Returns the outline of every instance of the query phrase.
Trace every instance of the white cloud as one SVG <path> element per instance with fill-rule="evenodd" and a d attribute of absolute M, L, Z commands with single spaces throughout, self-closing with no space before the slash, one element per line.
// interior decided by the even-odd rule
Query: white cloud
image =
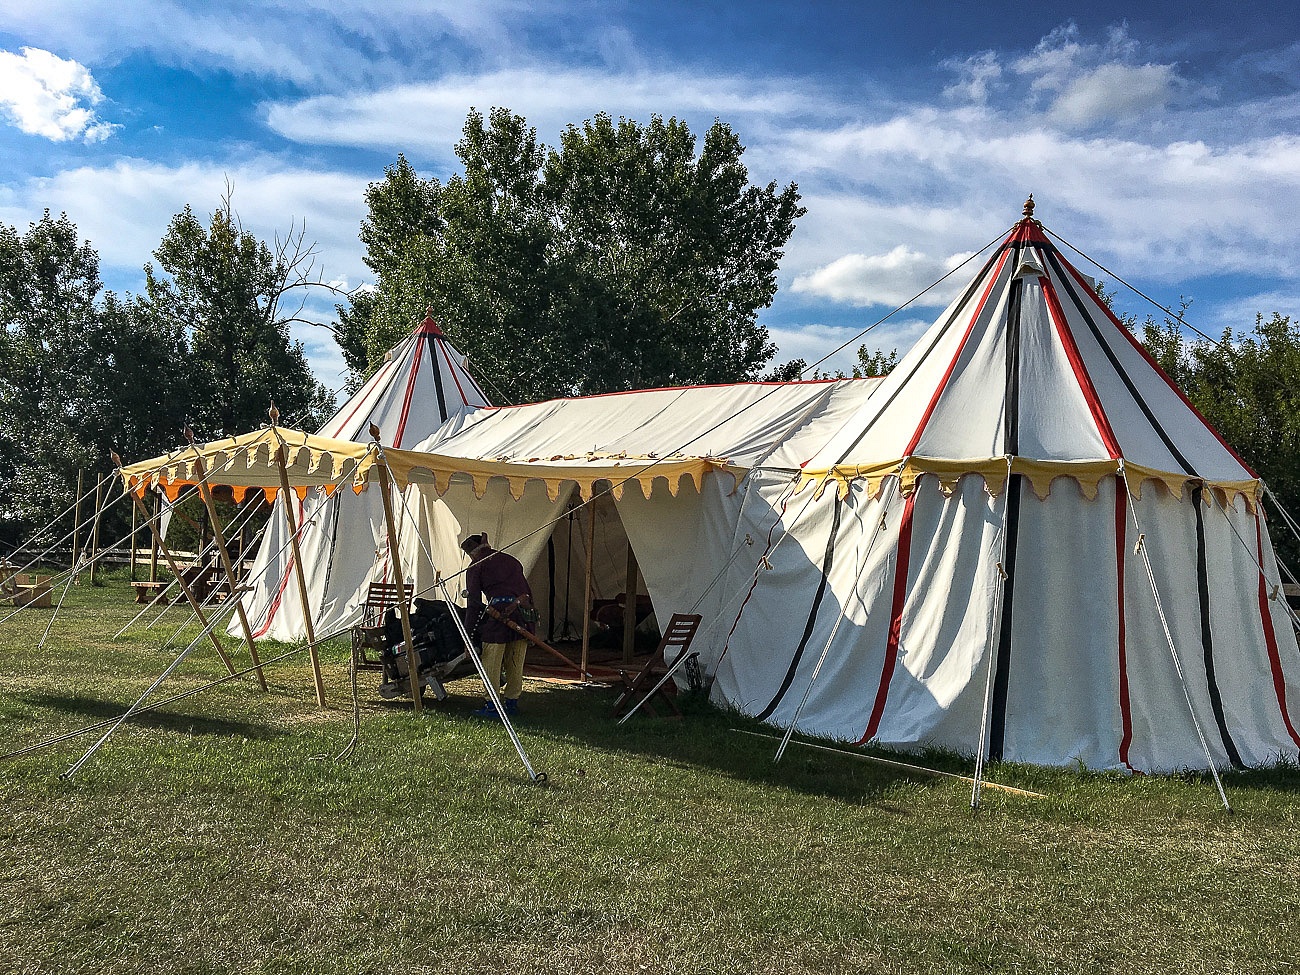
<path fill-rule="evenodd" d="M 959 98 L 977 104 L 985 104 L 996 89 L 1004 87 L 1002 80 L 1002 68 L 996 52 L 986 51 L 966 59 L 945 61 L 941 66 L 957 72 L 959 80 L 944 90 L 944 94 L 951 98 Z"/>
<path fill-rule="evenodd" d="M 0 109 L 20 131 L 58 142 L 81 139 L 88 143 L 103 141 L 119 126 L 100 121 L 93 108 L 103 101 L 103 94 L 88 69 L 78 62 L 61 58 L 47 51 L 24 46 L 19 54 L 0 50 Z"/>
<path fill-rule="evenodd" d="M 653 113 L 700 119 L 707 126 L 714 117 L 778 119 L 807 111 L 808 101 L 802 86 L 791 81 L 659 71 L 626 72 L 541 65 L 472 74 L 456 74 L 430 81 L 344 95 L 326 95 L 265 105 L 267 125 L 280 135 L 305 144 L 418 149 L 446 156 L 459 137 L 469 107 L 485 112 L 493 106 L 505 106 L 527 118 L 544 141 L 555 142 L 563 127 L 603 111 L 616 117 L 622 114 L 644 121 Z"/>
<path fill-rule="evenodd" d="M 507 62 L 521 54 L 516 38 L 519 26 L 548 15 L 552 20 L 581 15 L 556 3 L 537 0 L 386 0 L 382 4 L 367 0 L 270 0 L 263 2 L 216 0 L 200 5 L 178 0 L 0 0 L 0 30 L 64 51 L 88 63 L 119 60 L 141 51 L 165 65 L 284 79 L 299 84 L 336 88 L 341 84 L 407 77 L 414 64 L 430 71 L 461 52 L 447 52 L 449 43 Z"/>
<path fill-rule="evenodd" d="M 1051 106 L 1049 113 L 1054 120 L 1068 126 L 1087 127 L 1106 120 L 1131 118 L 1165 107 L 1173 96 L 1177 76 L 1173 66 L 1150 64 L 1135 66 L 1108 64 L 1071 80 Z"/>
<path fill-rule="evenodd" d="M 957 274 L 935 286 L 949 272 L 966 261 L 970 254 L 955 255 L 941 260 L 900 245 L 885 254 L 870 255 L 857 253 L 845 255 L 820 268 L 796 277 L 791 291 L 824 297 L 858 306 L 898 306 L 923 296 L 916 302 L 923 306 L 942 306 L 948 303 L 963 282 Z"/>

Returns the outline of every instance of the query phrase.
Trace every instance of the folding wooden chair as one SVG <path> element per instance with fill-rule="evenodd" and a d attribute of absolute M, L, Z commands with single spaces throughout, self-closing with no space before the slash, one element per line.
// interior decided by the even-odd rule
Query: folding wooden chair
<path fill-rule="evenodd" d="M 670 649 L 678 649 L 674 664 L 687 654 L 702 620 L 701 615 L 674 613 L 665 629 L 660 643 L 648 662 L 640 671 L 619 670 L 619 676 L 623 689 L 612 710 L 612 716 L 617 717 L 635 705 L 641 698 L 650 693 L 670 669 L 665 658 L 665 652 Z M 653 694 L 654 698 L 659 699 L 670 709 L 673 717 L 682 717 L 674 699 L 677 686 L 669 680 Z M 647 699 L 640 708 L 657 717 L 653 701 Z"/>

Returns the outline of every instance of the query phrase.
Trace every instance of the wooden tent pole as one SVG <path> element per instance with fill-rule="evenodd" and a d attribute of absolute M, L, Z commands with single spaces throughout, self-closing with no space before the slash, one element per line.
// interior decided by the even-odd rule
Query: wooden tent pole
<path fill-rule="evenodd" d="M 623 615 L 623 663 L 631 663 L 635 642 L 635 634 L 637 610 L 638 566 L 635 554 L 629 538 L 626 567 L 625 600 Z"/>
<path fill-rule="evenodd" d="M 308 596 L 299 543 L 296 519 L 293 509 L 296 496 L 289 483 L 284 445 L 280 444 L 275 455 L 281 486 L 284 510 L 290 538 L 292 558 L 309 645 L 308 650 L 313 672 L 313 678 L 318 704 L 321 709 L 326 707 L 322 675 L 311 609 Z"/>
<path fill-rule="evenodd" d="M 97 483 L 95 501 L 95 520 L 93 524 L 91 535 L 91 558 L 89 570 L 90 583 L 93 587 L 95 581 L 96 560 L 99 550 L 99 538 L 103 499 L 104 479 L 103 475 L 97 475 Z"/>
<path fill-rule="evenodd" d="M 76 498 L 74 504 L 74 524 L 71 542 L 72 554 L 71 565 L 74 571 L 79 559 L 80 549 L 79 537 L 81 520 L 80 516 L 84 476 L 84 469 L 79 468 L 77 477 Z"/>
<path fill-rule="evenodd" d="M 174 574 L 178 585 L 194 613 L 200 621 L 212 644 L 231 676 L 236 674 L 235 668 L 216 637 L 198 602 L 186 583 L 182 572 L 160 534 L 155 520 L 150 520 L 138 495 L 128 485 L 127 488 L 132 497 L 134 505 L 141 509 L 141 514 L 149 524 L 154 541 L 155 550 L 162 553 L 169 567 Z M 121 458 L 114 452 L 112 458 L 120 473 Z"/>
<path fill-rule="evenodd" d="M 137 558 L 137 550 L 138 512 L 133 505 L 132 512 L 130 562 L 129 577 L 131 582 L 136 582 Z"/>
<path fill-rule="evenodd" d="M 162 535 L 155 526 L 151 533 L 149 583 L 157 583 L 157 575 L 159 548 L 162 541 Z M 161 503 L 158 494 L 153 493 L 153 518 L 148 522 L 152 525 L 156 525 L 159 519 Z M 148 512 L 140 511 L 145 516 L 148 521 Z M 139 510 L 139 506 L 133 506 L 133 511 Z"/>
<path fill-rule="evenodd" d="M 422 713 L 422 702 L 418 669 L 409 617 L 409 607 L 404 591 L 404 579 L 390 494 L 390 474 L 381 453 L 380 461 L 376 466 L 384 511 L 390 560 L 397 589 L 397 604 L 406 650 L 409 684 L 415 713 Z M 370 426 L 370 433 L 375 442 L 379 444 L 380 430 L 373 422 Z"/>
<path fill-rule="evenodd" d="M 235 601 L 235 607 L 260 687 L 264 691 L 268 689 L 256 646 L 239 591 L 239 587 L 210 488 L 207 479 L 207 473 L 199 451 L 191 438 L 191 446 L 195 448 L 195 472 L 198 477 L 198 486 L 208 514 L 213 533 L 213 537 L 229 586 L 231 599 Z"/>
<path fill-rule="evenodd" d="M 595 494 L 587 506 L 588 516 L 588 529 L 585 564 L 584 597 L 582 610 L 583 620 L 581 655 L 581 669 L 584 674 L 588 672 L 589 660 L 592 595 L 593 585 L 593 561 L 595 526 Z"/>

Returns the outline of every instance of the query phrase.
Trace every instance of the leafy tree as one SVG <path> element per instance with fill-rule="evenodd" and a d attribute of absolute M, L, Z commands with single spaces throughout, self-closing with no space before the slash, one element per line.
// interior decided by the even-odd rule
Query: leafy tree
<path fill-rule="evenodd" d="M 282 307 L 289 290 L 302 284 L 299 273 L 304 255 L 300 235 L 274 250 L 242 228 L 227 196 L 205 227 L 188 206 L 173 218 L 154 254 L 160 269 L 147 265 L 143 311 L 169 334 L 185 334 L 191 368 L 188 386 L 192 424 L 201 438 L 246 431 L 263 422 L 272 398 L 293 424 L 311 429 L 325 422 L 332 407 L 332 397 L 312 376 L 301 343 L 290 340 L 288 325 L 297 311 Z"/>
<path fill-rule="evenodd" d="M 1145 321 L 1142 342 L 1162 367 L 1180 385 L 1197 408 L 1251 466 L 1292 514 L 1300 510 L 1300 383 L 1300 324 L 1274 311 L 1268 319 L 1259 314 L 1251 332 L 1224 331 L 1219 342 L 1188 339 L 1177 320 Z M 1300 569 L 1300 542 L 1288 531 L 1273 532 L 1280 555 L 1292 566 Z"/>
<path fill-rule="evenodd" d="M 720 121 L 708 129 L 700 149 L 685 123 L 653 117 L 648 125 L 602 115 L 564 131 L 558 148 L 547 149 L 522 117 L 497 107 L 487 118 L 471 111 L 456 149 L 464 170 L 443 184 L 418 179 L 402 157 L 366 195 L 371 210 L 362 231 L 379 291 L 342 329 L 353 351 L 360 347 L 355 334 L 364 330 L 370 367 L 420 319 L 426 304 L 481 372 L 516 401 L 630 388 L 753 378 L 775 352 L 756 313 L 772 301 L 777 263 L 799 215 L 797 188 L 750 187 L 738 137 Z"/>

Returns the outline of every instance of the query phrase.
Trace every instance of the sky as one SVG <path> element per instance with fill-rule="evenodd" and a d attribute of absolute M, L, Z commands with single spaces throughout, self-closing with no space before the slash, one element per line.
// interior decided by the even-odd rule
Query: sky
<path fill-rule="evenodd" d="M 1257 313 L 1300 311 L 1300 6 L 1275 2 L 1011 3 L 584 0 L 209 0 L 202 5 L 171 0 L 0 0 L 0 221 L 22 230 L 46 209 L 66 212 L 99 252 L 104 285 L 120 293 L 143 290 L 143 270 L 172 216 L 187 204 L 206 216 L 229 188 L 244 226 L 268 240 L 304 229 L 323 279 L 349 290 L 371 282 L 357 237 L 367 188 L 403 152 L 422 175 L 444 179 L 458 168 L 453 149 L 468 110 L 504 106 L 526 117 L 544 143 L 599 112 L 646 121 L 653 114 L 684 119 L 700 134 L 718 117 L 740 135 L 752 183 L 797 183 L 807 210 L 785 251 L 776 300 L 759 315 L 780 349 L 773 363 L 799 356 L 813 363 L 894 311 L 861 340 L 870 349 L 906 351 L 974 269 L 970 265 L 901 310 L 894 310 L 1011 228 L 1031 192 L 1045 228 L 1080 252 L 1065 251 L 1078 268 L 1118 287 L 1116 309 L 1144 318 L 1159 311 L 1117 282 L 1122 279 L 1167 307 L 1191 298 L 1187 320 L 1209 334 L 1251 327 Z M 342 360 L 327 329 L 295 323 L 319 379 L 332 389 L 343 385 Z M 826 366 L 849 367 L 856 340 Z M 328 321 L 326 305 L 308 311 Z"/>

